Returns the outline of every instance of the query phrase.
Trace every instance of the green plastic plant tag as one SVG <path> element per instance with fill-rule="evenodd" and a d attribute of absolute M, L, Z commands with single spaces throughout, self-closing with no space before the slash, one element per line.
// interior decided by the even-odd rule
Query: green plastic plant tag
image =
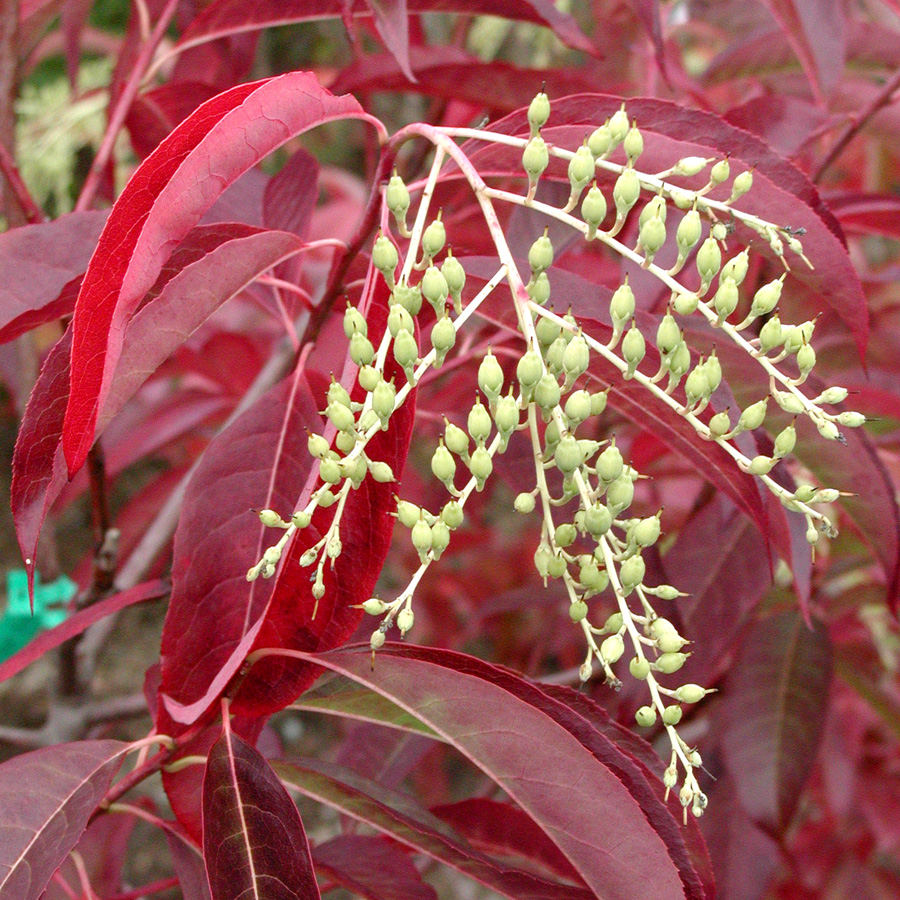
<path fill-rule="evenodd" d="M 67 605 L 77 591 L 77 585 L 66 576 L 61 576 L 49 584 L 41 584 L 39 575 L 35 572 L 34 583 L 34 610 L 30 609 L 26 572 L 20 568 L 7 572 L 6 599 L 6 610 L 0 621 L 0 661 L 4 661 L 23 647 L 40 632 L 55 627 L 68 617 Z"/>

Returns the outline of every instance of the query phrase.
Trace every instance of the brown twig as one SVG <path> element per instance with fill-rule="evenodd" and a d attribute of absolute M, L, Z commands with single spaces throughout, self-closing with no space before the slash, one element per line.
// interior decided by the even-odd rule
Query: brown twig
<path fill-rule="evenodd" d="M 850 117 L 850 121 L 839 134 L 821 162 L 817 166 L 811 176 L 812 182 L 818 182 L 827 170 L 841 154 L 849 143 L 865 126 L 880 109 L 892 102 L 892 96 L 900 87 L 900 69 L 898 69 L 871 101 L 860 111 L 855 115 Z"/>

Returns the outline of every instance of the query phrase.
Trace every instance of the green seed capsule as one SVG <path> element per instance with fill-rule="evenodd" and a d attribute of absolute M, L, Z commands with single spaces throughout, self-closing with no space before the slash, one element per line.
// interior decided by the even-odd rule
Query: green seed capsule
<path fill-rule="evenodd" d="M 619 571 L 619 577 L 623 588 L 626 592 L 630 592 L 634 588 L 642 583 L 646 572 L 646 566 L 641 556 L 637 555 L 628 558 L 621 565 Z"/>
<path fill-rule="evenodd" d="M 585 390 L 579 390 L 571 393 L 566 401 L 565 408 L 565 414 L 572 427 L 578 427 L 576 426 L 591 416 L 591 396 L 589 392 Z"/>
<path fill-rule="evenodd" d="M 697 267 L 704 285 L 708 285 L 718 272 L 721 264 L 721 251 L 718 244 L 712 237 L 708 237 L 703 243 L 700 248 L 697 255 Z"/>
<path fill-rule="evenodd" d="M 676 233 L 676 243 L 680 254 L 684 257 L 699 243 L 702 233 L 702 227 L 700 215 L 695 208 L 685 214 L 678 226 Z"/>
<path fill-rule="evenodd" d="M 516 512 L 523 514 L 529 514 L 534 511 L 535 505 L 535 499 L 533 495 L 526 492 L 522 492 L 517 495 L 514 502 L 514 508 Z"/>
<path fill-rule="evenodd" d="M 551 107 L 550 101 L 547 94 L 541 90 L 532 100 L 529 106 L 527 115 L 532 137 L 536 136 L 540 130 L 546 123 L 549 118 Z"/>
<path fill-rule="evenodd" d="M 646 518 L 639 521 L 631 533 L 631 537 L 638 546 L 644 548 L 651 546 L 656 543 L 660 536 L 660 520 L 659 515 Z"/>
<path fill-rule="evenodd" d="M 529 249 L 528 258 L 529 264 L 531 268 L 533 277 L 549 268 L 552 264 L 554 259 L 554 252 L 552 244 L 545 229 L 544 234 L 535 241 Z"/>
<path fill-rule="evenodd" d="M 767 474 L 777 464 L 777 459 L 772 458 L 764 455 L 757 455 L 752 459 L 747 467 L 747 471 L 753 475 L 759 476 Z"/>
<path fill-rule="evenodd" d="M 688 654 L 680 652 L 674 652 L 672 653 L 663 653 L 657 660 L 655 664 L 657 670 L 665 674 L 672 674 L 680 670 L 688 658 Z"/>
<path fill-rule="evenodd" d="M 609 389 L 599 392 L 595 392 L 591 394 L 591 416 L 600 416 L 605 411 L 607 403 Z"/>
<path fill-rule="evenodd" d="M 790 424 L 776 436 L 774 443 L 774 454 L 776 458 L 781 458 L 790 454 L 794 449 L 796 442 L 796 431 L 794 425 Z"/>
<path fill-rule="evenodd" d="M 365 613 L 375 616 L 384 613 L 387 607 L 385 603 L 378 598 L 370 598 L 363 603 L 362 606 Z"/>
<path fill-rule="evenodd" d="M 567 569 L 567 562 L 565 558 L 560 555 L 553 555 L 548 562 L 548 571 L 551 578 L 559 578 L 563 576 Z"/>
<path fill-rule="evenodd" d="M 394 286 L 394 273 L 399 262 L 399 257 L 397 249 L 391 240 L 386 235 L 379 235 L 373 246 L 372 259 L 373 265 L 382 273 L 390 288 Z"/>
<path fill-rule="evenodd" d="M 675 692 L 675 698 L 682 702 L 692 704 L 700 702 L 710 692 L 697 684 L 689 683 L 679 687 Z"/>
<path fill-rule="evenodd" d="M 545 446 L 548 456 L 559 442 L 560 438 L 559 430 L 556 421 L 550 418 L 545 431 Z"/>
<path fill-rule="evenodd" d="M 582 451 L 579 441 L 570 435 L 564 435 L 558 444 L 554 455 L 554 460 L 557 467 L 563 474 L 570 474 L 580 468 L 584 461 L 584 457 Z"/>
<path fill-rule="evenodd" d="M 588 613 L 588 604 L 579 598 L 570 604 L 569 611 L 570 618 L 573 622 L 577 623 L 585 619 Z"/>
<path fill-rule="evenodd" d="M 618 515 L 630 506 L 633 501 L 634 493 L 634 488 L 633 481 L 627 477 L 622 477 L 612 482 L 607 489 L 606 495 L 607 503 L 611 511 L 614 515 Z"/>
<path fill-rule="evenodd" d="M 699 302 L 698 295 L 690 293 L 678 292 L 675 297 L 672 303 L 672 307 L 677 314 L 684 316 L 692 314 L 698 308 Z"/>
<path fill-rule="evenodd" d="M 429 265 L 423 275 L 420 286 L 422 295 L 435 309 L 438 315 L 443 313 L 446 301 L 449 294 L 449 287 L 446 280 L 440 270 L 435 265 Z"/>
<path fill-rule="evenodd" d="M 732 203 L 744 195 L 752 188 L 753 178 L 751 171 L 746 170 L 735 177 L 732 187 L 732 192 L 728 202 Z"/>
<path fill-rule="evenodd" d="M 594 130 L 588 138 L 587 145 L 595 159 L 606 157 L 614 145 L 608 122 Z"/>
<path fill-rule="evenodd" d="M 386 640 L 385 634 L 380 629 L 373 632 L 370 638 L 370 646 L 373 652 L 383 647 Z"/>
<path fill-rule="evenodd" d="M 462 506 L 455 500 L 450 500 L 443 508 L 441 512 L 440 519 L 448 528 L 453 529 L 459 528 L 462 524 L 464 520 L 464 512 Z"/>
<path fill-rule="evenodd" d="M 664 223 L 660 217 L 654 216 L 647 221 L 639 230 L 639 242 L 645 256 L 645 260 L 649 264 L 657 252 L 661 249 L 665 242 L 666 238 L 666 231 Z"/>
<path fill-rule="evenodd" d="M 747 407 L 741 414 L 738 424 L 739 431 L 752 431 L 762 426 L 766 414 L 768 398 L 767 397 Z"/>
<path fill-rule="evenodd" d="M 549 152 L 545 142 L 541 136 L 537 134 L 531 138 L 524 150 L 522 158 L 522 165 L 531 182 L 536 181 L 549 165 Z"/>
<path fill-rule="evenodd" d="M 324 458 L 328 452 L 330 448 L 328 441 L 323 437 L 315 433 L 310 433 L 307 441 L 308 451 L 312 457 L 319 459 Z"/>
<path fill-rule="evenodd" d="M 419 554 L 421 560 L 424 562 L 425 558 L 432 547 L 433 542 L 432 529 L 423 519 L 419 519 L 413 526 L 411 530 L 411 539 L 413 546 Z"/>
<path fill-rule="evenodd" d="M 410 205 L 410 195 L 403 181 L 395 171 L 389 180 L 385 194 L 386 204 L 390 212 L 400 221 L 405 221 L 405 217 Z"/>
<path fill-rule="evenodd" d="M 345 388 L 337 381 L 333 377 L 329 385 L 327 395 L 328 402 L 336 402 L 350 409 L 351 407 L 351 398 Z"/>
<path fill-rule="evenodd" d="M 779 278 L 762 286 L 756 291 L 751 306 L 751 314 L 755 316 L 762 316 L 774 311 L 780 299 L 784 278 L 784 274 Z"/>
<path fill-rule="evenodd" d="M 680 159 L 673 168 L 673 174 L 686 177 L 692 177 L 698 174 L 705 169 L 708 163 L 706 158 L 697 156 L 691 156 Z"/>
<path fill-rule="evenodd" d="M 621 452 L 615 444 L 610 444 L 598 457 L 596 463 L 596 474 L 603 484 L 608 485 L 620 478 L 623 474 L 624 464 L 623 458 Z"/>
<path fill-rule="evenodd" d="M 550 373 L 545 373 L 540 380 L 534 390 L 534 401 L 545 411 L 550 411 L 559 404 L 561 396 L 560 386 L 557 380 Z"/>
<path fill-rule="evenodd" d="M 623 142 L 623 146 L 629 165 L 633 165 L 644 149 L 644 143 L 642 135 L 634 123 L 625 136 Z"/>
<path fill-rule="evenodd" d="M 629 663 L 629 670 L 632 676 L 638 680 L 644 680 L 648 677 L 651 670 L 649 662 L 645 658 L 634 656 Z"/>
<path fill-rule="evenodd" d="M 293 525 L 300 530 L 305 529 L 309 524 L 311 520 L 310 514 L 305 511 L 301 510 L 294 513 L 291 519 Z"/>
<path fill-rule="evenodd" d="M 484 446 L 480 445 L 474 450 L 470 458 L 469 465 L 470 472 L 476 481 L 476 490 L 481 491 L 487 479 L 492 473 L 493 465 L 491 456 Z"/>
<path fill-rule="evenodd" d="M 549 301 L 551 291 L 549 278 L 546 272 L 540 272 L 527 287 L 527 291 L 532 300 L 539 305 L 544 306 Z"/>
<path fill-rule="evenodd" d="M 322 481 L 328 484 L 338 484 L 342 479 L 342 474 L 338 462 L 330 458 L 325 458 L 320 461 L 319 472 Z"/>
<path fill-rule="evenodd" d="M 418 506 L 408 501 L 400 500 L 397 504 L 396 515 L 399 522 L 405 527 L 411 529 L 422 516 L 422 512 Z"/>
<path fill-rule="evenodd" d="M 866 423 L 867 419 L 863 414 L 855 411 L 848 411 L 840 413 L 837 417 L 837 422 L 845 427 L 856 428 L 860 427 Z"/>
<path fill-rule="evenodd" d="M 490 415 L 488 411 L 484 406 L 478 397 L 475 403 L 468 414 L 467 425 L 469 433 L 472 438 L 479 446 L 483 446 L 490 434 L 492 425 Z"/>
<path fill-rule="evenodd" d="M 645 204 L 639 217 L 639 225 L 642 226 L 648 222 L 651 218 L 657 217 L 666 222 L 667 210 L 665 199 L 660 193 Z"/>
<path fill-rule="evenodd" d="M 713 165 L 710 174 L 710 180 L 713 185 L 718 185 L 727 181 L 730 175 L 730 166 L 727 158 L 719 161 Z"/>
<path fill-rule="evenodd" d="M 431 470 L 435 477 L 443 483 L 448 486 L 452 484 L 456 470 L 456 463 L 454 458 L 449 449 L 441 441 L 432 456 L 431 463 Z"/>
<path fill-rule="evenodd" d="M 372 392 L 383 377 L 381 373 L 373 365 L 365 365 L 360 368 L 358 374 L 358 381 L 361 387 L 368 392 Z"/>
<path fill-rule="evenodd" d="M 338 432 L 335 438 L 335 446 L 341 453 L 348 454 L 353 451 L 356 445 L 356 435 L 345 432 Z M 377 415 L 375 418 L 377 422 Z"/>
<path fill-rule="evenodd" d="M 595 175 L 595 161 L 589 147 L 585 144 L 578 148 L 568 165 L 568 175 L 573 195 L 577 197 Z"/>
<path fill-rule="evenodd" d="M 646 705 L 639 708 L 635 714 L 635 719 L 638 725 L 642 727 L 651 727 L 656 723 L 657 717 L 657 713 L 655 708 L 651 706 Z"/>
<path fill-rule="evenodd" d="M 759 338 L 761 351 L 765 353 L 779 346 L 783 341 L 783 329 L 778 315 L 774 315 L 767 320 L 761 328 Z"/>
<path fill-rule="evenodd" d="M 847 389 L 842 387 L 834 386 L 828 388 L 812 401 L 819 404 L 837 404 L 843 402 L 847 397 L 849 393 Z"/>
<path fill-rule="evenodd" d="M 398 364 L 405 369 L 415 366 L 418 360 L 418 345 L 413 335 L 409 330 L 400 329 L 394 339 L 393 348 L 394 357 Z"/>
<path fill-rule="evenodd" d="M 635 296 L 627 281 L 619 286 L 613 294 L 610 303 L 610 312 L 614 325 L 622 325 L 633 317 L 635 310 Z"/>
<path fill-rule="evenodd" d="M 526 392 L 537 385 L 543 374 L 543 366 L 540 357 L 537 352 L 533 350 L 529 350 L 519 359 L 516 370 L 517 378 L 524 392 Z"/>
<path fill-rule="evenodd" d="M 660 634 L 658 638 L 658 644 L 659 648 L 662 653 L 671 653 L 680 651 L 687 642 L 684 638 L 679 635 L 675 630 L 670 631 L 665 631 Z"/>
<path fill-rule="evenodd" d="M 367 323 L 359 310 L 349 305 L 345 310 L 343 324 L 345 334 L 348 340 L 351 339 L 354 334 L 358 332 L 365 336 L 367 333 Z"/>
<path fill-rule="evenodd" d="M 368 469 L 374 481 L 378 483 L 391 483 L 396 481 L 393 471 L 389 465 L 382 461 L 375 461 L 368 464 Z"/>
<path fill-rule="evenodd" d="M 535 323 L 535 329 L 538 340 L 543 348 L 549 347 L 560 335 L 561 327 L 553 320 L 542 317 Z"/>
<path fill-rule="evenodd" d="M 391 304 L 387 322 L 390 333 L 395 338 L 400 331 L 404 329 L 411 333 L 414 329 L 414 326 L 411 314 L 403 306 L 398 303 Z"/>
<path fill-rule="evenodd" d="M 681 720 L 683 714 L 680 706 L 673 704 L 665 708 L 662 717 L 664 724 L 671 726 L 677 725 Z"/>
<path fill-rule="evenodd" d="M 737 283 L 731 278 L 722 277 L 713 300 L 713 304 L 718 316 L 719 323 L 723 321 L 735 311 L 739 301 L 739 292 Z"/>
<path fill-rule="evenodd" d="M 449 545 L 451 537 L 449 527 L 439 518 L 432 526 L 432 553 L 436 561 L 439 560 L 444 551 Z"/>
<path fill-rule="evenodd" d="M 607 205 L 605 197 L 595 182 L 585 196 L 581 206 L 581 211 L 582 217 L 592 230 L 589 234 L 589 238 L 592 238 L 597 229 L 603 221 L 607 212 Z"/>
<path fill-rule="evenodd" d="M 440 366 L 448 353 L 455 344 L 456 338 L 456 331 L 452 322 L 446 312 L 435 324 L 431 333 L 431 343 L 435 350 L 436 356 L 435 365 Z"/>
<path fill-rule="evenodd" d="M 584 511 L 584 526 L 586 531 L 593 537 L 598 538 L 607 533 L 612 526 L 613 516 L 609 509 L 604 505 L 599 503 L 595 503 Z"/>
<path fill-rule="evenodd" d="M 486 396 L 492 401 L 497 399 L 503 386 L 504 377 L 502 368 L 496 358 L 489 349 L 479 366 L 477 378 L 479 387 Z"/>
<path fill-rule="evenodd" d="M 632 324 L 632 326 L 624 336 L 622 344 L 622 356 L 628 367 L 625 377 L 631 377 L 644 357 L 646 352 L 646 347 L 644 338 L 638 328 Z"/>
<path fill-rule="evenodd" d="M 721 383 L 723 375 L 721 365 L 714 348 L 711 354 L 704 365 L 704 370 L 709 388 L 710 395 L 715 392 Z"/>
<path fill-rule="evenodd" d="M 404 283 L 398 283 L 395 287 L 392 293 L 392 300 L 403 307 L 412 316 L 417 315 L 421 309 L 422 301 L 421 289 L 417 286 L 411 286 Z"/>
<path fill-rule="evenodd" d="M 377 386 L 372 394 L 372 407 L 381 420 L 383 429 L 386 426 L 387 422 L 394 410 L 396 397 L 396 390 L 393 383 L 382 380 Z"/>
<path fill-rule="evenodd" d="M 606 638 L 600 645 L 600 654 L 603 661 L 609 665 L 613 665 L 620 659 L 624 652 L 624 641 L 620 634 L 613 634 Z"/>
<path fill-rule="evenodd" d="M 432 258 L 438 255 L 443 248 L 446 241 L 446 232 L 445 227 L 441 219 L 441 212 L 439 212 L 437 218 L 426 227 L 422 235 L 421 244 L 423 251 L 428 257 Z"/>
<path fill-rule="evenodd" d="M 739 254 L 725 262 L 722 268 L 721 278 L 730 278 L 734 281 L 736 285 L 740 285 L 745 278 L 749 268 L 749 255 L 746 249 Z"/>
<path fill-rule="evenodd" d="M 288 528 L 288 523 L 284 521 L 278 513 L 271 509 L 264 509 L 257 512 L 261 524 L 267 527 L 273 527 Z"/>
<path fill-rule="evenodd" d="M 554 542 L 558 547 L 563 548 L 570 546 L 575 540 L 577 536 L 577 531 L 574 525 L 570 523 L 564 523 L 556 527 L 554 534 Z"/>
<path fill-rule="evenodd" d="M 414 615 L 413 610 L 408 607 L 404 607 L 397 616 L 397 626 L 401 634 L 405 634 L 413 627 L 414 621 Z"/>
<path fill-rule="evenodd" d="M 657 346 L 661 354 L 668 355 L 678 346 L 682 339 L 681 331 L 674 317 L 668 311 L 662 318 L 658 327 L 656 339 Z"/>
<path fill-rule="evenodd" d="M 819 434 L 827 440 L 839 440 L 841 437 L 839 430 L 833 422 L 825 420 L 820 420 L 815 423 Z"/>
<path fill-rule="evenodd" d="M 507 395 L 498 399 L 494 413 L 494 419 L 498 431 L 504 438 L 508 438 L 520 423 L 519 408 L 515 398 L 510 395 Z"/>
<path fill-rule="evenodd" d="M 815 366 L 816 358 L 815 352 L 812 346 L 807 343 L 800 347 L 796 355 L 798 367 L 802 376 L 806 376 Z"/>
<path fill-rule="evenodd" d="M 355 332 L 350 340 L 350 356 L 354 363 L 359 366 L 369 365 L 374 361 L 375 355 L 375 351 L 371 342 L 360 332 Z"/>
<path fill-rule="evenodd" d="M 355 419 L 353 414 L 347 407 L 342 404 L 330 401 L 327 405 L 325 413 L 330 422 L 340 431 L 353 432 L 355 425 Z"/>
<path fill-rule="evenodd" d="M 441 272 L 447 282 L 450 295 L 455 304 L 460 301 L 462 291 L 464 287 L 466 279 L 465 271 L 462 265 L 457 258 L 453 256 L 450 250 L 441 267 Z"/>
<path fill-rule="evenodd" d="M 562 364 L 567 378 L 573 381 L 587 370 L 590 360 L 590 352 L 587 342 L 582 335 L 578 334 L 569 342 L 563 355 Z"/>
<path fill-rule="evenodd" d="M 706 399 L 710 396 L 711 392 L 704 365 L 700 363 L 690 372 L 685 383 L 685 390 L 687 405 L 688 409 L 692 407 L 702 400 Z"/>
<path fill-rule="evenodd" d="M 631 169 L 625 169 L 616 181 L 613 191 L 613 198 L 617 213 L 617 218 L 623 219 L 639 199 L 640 193 L 640 183 L 637 174 Z"/>
<path fill-rule="evenodd" d="M 609 121 L 608 126 L 614 147 L 622 142 L 628 133 L 629 127 L 629 120 L 623 106 L 613 114 Z"/>

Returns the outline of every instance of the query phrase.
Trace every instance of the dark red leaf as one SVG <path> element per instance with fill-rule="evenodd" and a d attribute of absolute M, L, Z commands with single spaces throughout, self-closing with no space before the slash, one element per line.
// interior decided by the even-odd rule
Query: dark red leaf
<path fill-rule="evenodd" d="M 497 60 L 485 62 L 457 47 L 410 47 L 411 66 L 419 79 L 415 85 L 408 81 L 393 58 L 385 54 L 367 57 L 343 68 L 331 88 L 336 92 L 356 92 L 385 91 L 412 92 L 449 99 L 460 99 L 504 114 L 528 105 L 543 83 L 550 96 L 557 97 L 590 89 L 595 84 L 595 76 L 577 69 L 528 69 Z"/>
<path fill-rule="evenodd" d="M 0 342 L 8 341 L 35 326 L 70 313 L 72 309 L 68 302 L 54 306 L 66 284 L 85 271 L 106 218 L 105 212 L 78 212 L 65 215 L 52 222 L 14 228 L 0 235 L 0 270 L 8 275 L 0 289 Z"/>
<path fill-rule="evenodd" d="M 438 900 L 434 888 L 424 882 L 421 875 L 406 854 L 396 847 L 380 838 L 360 835 L 342 835 L 327 842 L 314 847 L 312 853 L 317 872 L 328 877 L 335 883 L 368 900 Z"/>
<path fill-rule="evenodd" d="M 125 591 L 121 591 L 76 612 L 59 625 L 39 635 L 23 648 L 0 663 L 0 682 L 12 677 L 48 652 L 71 638 L 84 632 L 88 627 L 104 618 L 130 606 L 165 596 L 168 592 L 168 586 L 165 582 L 157 580 L 140 584 Z"/>
<path fill-rule="evenodd" d="M 539 864 L 558 877 L 578 882 L 580 877 L 569 861 L 530 816 L 514 805 L 486 798 L 476 797 L 454 803 L 432 807 L 431 812 L 452 826 L 476 848 L 493 856 L 516 858 Z"/>
<path fill-rule="evenodd" d="M 807 76 L 814 95 L 819 99 L 830 94 L 839 82 L 843 73 L 846 48 L 846 15 L 841 5 L 828 0 L 765 0 L 795 51 Z"/>
<path fill-rule="evenodd" d="M 750 620 L 772 582 L 765 539 L 729 502 L 715 499 L 690 518 L 680 531 L 676 542 L 662 559 L 667 580 L 689 595 L 677 602 L 677 612 L 684 627 L 681 632 L 693 643 L 693 654 L 685 666 L 683 680 L 708 684 L 720 673 L 723 657 Z"/>
<path fill-rule="evenodd" d="M 227 728 L 209 753 L 203 785 L 203 849 L 212 900 L 238 900 L 249 897 L 277 900 L 318 900 L 319 894 L 308 843 L 298 810 L 273 771 L 261 755 Z"/>
<path fill-rule="evenodd" d="M 63 32 L 67 71 L 70 83 L 75 88 L 77 81 L 77 75 L 81 60 L 81 53 L 82 33 L 93 4 L 91 0 L 66 0 L 62 7 L 61 23 Z"/>
<path fill-rule="evenodd" d="M 354 647 L 308 657 L 386 697 L 424 722 L 481 769 L 534 819 L 572 864 L 589 887 L 602 897 L 631 899 L 670 896 L 703 897 L 704 891 L 688 860 L 678 824 L 654 794 L 641 769 L 583 717 L 519 677 L 462 654 L 390 644 L 378 654 L 373 670 L 368 648 Z M 521 747 L 529 747 L 527 766 L 522 769 Z M 609 817 L 617 821 L 614 835 L 604 824 Z"/>
<path fill-rule="evenodd" d="M 385 45 L 397 62 L 401 70 L 410 81 L 416 81 L 410 65 L 409 26 L 407 7 L 407 0 L 365 0 L 374 16 L 376 28 Z"/>
<path fill-rule="evenodd" d="M 90 818 L 102 799 L 120 765 L 128 745 L 117 741 L 104 740 L 63 744 L 16 756 L 0 765 L 0 808 L 4 809 L 0 823 L 0 900 L 38 900 L 53 874 L 82 836 Z"/>
<path fill-rule="evenodd" d="M 313 799 L 374 828 L 386 835 L 468 876 L 511 900 L 588 900 L 594 895 L 583 887 L 547 880 L 507 863 L 500 864 L 470 845 L 449 826 L 420 805 L 410 795 L 391 790 L 350 770 L 322 760 L 304 759 L 273 763 L 273 768 L 286 785 Z"/>
<path fill-rule="evenodd" d="M 231 89 L 202 105 L 151 154 L 132 177 L 111 212 L 83 282 L 74 316 L 71 386 L 62 441 L 70 474 L 80 467 L 94 439 L 97 417 L 109 390 L 121 350 L 126 325 L 174 249 L 226 188 L 271 151 L 305 130 L 336 118 L 357 117 L 372 121 L 352 97 L 337 98 L 322 88 L 311 73 L 291 73 Z"/>
<path fill-rule="evenodd" d="M 172 863 L 182 892 L 183 900 L 211 900 L 209 889 L 209 884 L 206 874 L 203 857 L 197 850 L 167 832 L 166 837 L 172 859 Z"/>
<path fill-rule="evenodd" d="M 363 0 L 265 0 L 251 4 L 238 0 L 217 0 L 196 17 L 179 41 L 177 47 L 184 49 L 227 35 L 316 19 L 342 17 L 346 7 L 350 8 L 352 16 L 371 15 L 368 4 Z M 595 48 L 579 29 L 572 18 L 558 11 L 552 0 L 406 0 L 407 13 L 442 12 L 456 12 L 471 15 L 491 15 L 543 25 L 552 29 L 559 39 L 569 46 L 593 53 Z"/>
<path fill-rule="evenodd" d="M 140 158 L 145 159 L 185 119 L 201 105 L 213 97 L 217 91 L 211 85 L 200 82 L 170 81 L 137 96 L 131 106 L 125 124 L 129 131 L 132 145 Z"/>
<path fill-rule="evenodd" d="M 847 191 L 829 193 L 826 200 L 844 229 L 853 233 L 880 234 L 900 240 L 900 197 L 890 194 L 871 194 Z"/>
<path fill-rule="evenodd" d="M 724 732 L 721 741 L 725 762 L 732 775 L 742 805 L 754 819 L 777 833 L 783 832 L 789 824 L 816 757 L 825 722 L 832 665 L 832 650 L 826 631 L 820 623 L 808 628 L 799 612 L 786 612 L 758 623 L 749 633 L 727 684 L 723 705 Z"/>

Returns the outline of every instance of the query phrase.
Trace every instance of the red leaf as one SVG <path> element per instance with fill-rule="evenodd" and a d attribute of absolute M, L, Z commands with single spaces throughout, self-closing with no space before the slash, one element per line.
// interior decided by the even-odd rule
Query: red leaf
<path fill-rule="evenodd" d="M 391 790 L 350 770 L 322 760 L 305 759 L 273 763 L 273 768 L 286 785 L 313 799 L 374 828 L 386 835 L 466 875 L 511 900 L 589 900 L 593 895 L 584 888 L 545 879 L 507 863 L 501 864 L 471 846 L 448 825 L 422 807 L 410 795 Z"/>
<path fill-rule="evenodd" d="M 544 83 L 550 96 L 557 97 L 591 89 L 596 79 L 590 74 L 574 69 L 527 69 L 501 61 L 485 62 L 457 47 L 410 47 L 412 69 L 419 77 L 417 84 L 410 84 L 393 58 L 385 54 L 358 60 L 341 70 L 331 88 L 336 92 L 383 91 L 414 92 L 446 99 L 458 99 L 506 113 L 527 105 Z"/>
<path fill-rule="evenodd" d="M 239 292 L 260 273 L 297 252 L 303 245 L 296 236 L 280 232 L 267 232 L 241 225 L 197 226 L 174 253 L 148 293 L 145 304 L 128 325 L 115 376 L 96 427 L 99 434 L 151 373 L 221 304 Z M 69 391 L 70 328 L 47 355 L 23 418 L 14 452 L 11 502 L 18 539 L 30 575 L 33 571 L 38 534 L 47 513 L 67 482 L 62 446 L 64 407 Z"/>
<path fill-rule="evenodd" d="M 437 900 L 437 895 L 433 887 L 423 882 L 421 875 L 406 854 L 393 845 L 377 837 L 347 834 L 340 836 L 313 848 L 312 855 L 318 873 L 328 876 L 335 883 L 368 900 Z"/>
<path fill-rule="evenodd" d="M 14 228 L 0 235 L 0 270 L 10 275 L 17 273 L 19 277 L 7 277 L 0 288 L 0 342 L 9 341 L 33 327 L 72 312 L 71 299 L 61 303 L 57 300 L 67 283 L 84 271 L 93 253 L 106 216 L 104 212 L 78 212 L 65 215 L 52 222 Z"/>
<path fill-rule="evenodd" d="M 814 95 L 820 101 L 824 95 L 829 95 L 839 82 L 843 73 L 846 48 L 846 15 L 841 5 L 830 0 L 764 0 L 798 56 L 809 81 Z"/>
<path fill-rule="evenodd" d="M 463 654 L 390 645 L 378 653 L 373 670 L 369 648 L 355 647 L 307 657 L 378 692 L 425 723 L 482 770 L 534 819 L 572 864 L 590 888 L 602 897 L 638 899 L 674 896 L 703 897 L 704 892 L 687 858 L 675 819 L 656 798 L 636 764 L 578 714 L 519 677 Z M 529 747 L 528 759 L 523 770 L 522 747 Z M 605 822 L 615 819 L 616 829 L 612 833 Z"/>
<path fill-rule="evenodd" d="M 522 859 L 539 864 L 558 877 L 577 882 L 581 878 L 557 847 L 526 813 L 511 804 L 486 798 L 476 797 L 455 803 L 432 807 L 431 812 L 452 826 L 475 847 L 488 854 Z"/>
<path fill-rule="evenodd" d="M 203 788 L 203 852 L 213 900 L 236 900 L 247 897 L 271 898 L 275 900 L 318 900 L 319 894 L 308 843 L 298 810 L 265 759 L 227 728 L 208 756 Z"/>
<path fill-rule="evenodd" d="M 407 8 L 407 0 L 365 0 L 374 16 L 377 31 L 407 79 L 412 82 L 417 81 L 410 67 L 409 26 Z"/>
<path fill-rule="evenodd" d="M 16 756 L 0 765 L 0 807 L 4 811 L 0 826 L 0 900 L 38 900 L 53 874 L 82 836 L 90 818 L 100 803 L 121 763 L 122 756 L 129 746 L 119 741 L 102 740 L 63 744 Z"/>
<path fill-rule="evenodd" d="M 185 119 L 201 105 L 213 97 L 217 91 L 211 85 L 192 81 L 170 81 L 136 97 L 130 108 L 125 123 L 130 135 L 132 145 L 140 158 L 145 159 Z"/>
<path fill-rule="evenodd" d="M 840 222 L 842 227 L 849 232 L 867 234 L 880 234 L 900 240 L 900 199 L 895 195 L 842 191 L 829 193 L 826 198 L 829 206 Z"/>
<path fill-rule="evenodd" d="M 342 17 L 346 8 L 350 7 L 352 15 L 363 16 L 371 14 L 366 0 L 264 0 L 251 4 L 241 0 L 217 0 L 195 18 L 176 46 L 180 50 L 228 35 L 316 19 Z M 558 38 L 569 46 L 594 54 L 595 48 L 579 29 L 573 19 L 557 10 L 552 0 L 406 0 L 408 14 L 431 12 L 455 12 L 471 15 L 491 15 L 543 25 L 552 29 Z"/>
<path fill-rule="evenodd" d="M 71 386 L 62 441 L 70 474 L 80 467 L 94 439 L 97 416 L 109 390 L 122 346 L 125 326 L 173 250 L 227 186 L 274 149 L 311 127 L 339 118 L 354 116 L 372 121 L 352 97 L 337 98 L 324 90 L 310 73 L 291 73 L 231 89 L 204 104 L 177 128 L 138 168 L 113 208 L 85 276 L 74 315 Z"/>
<path fill-rule="evenodd" d="M 40 634 L 20 650 L 0 663 L 0 682 L 12 677 L 48 652 L 71 638 L 84 632 L 88 627 L 104 618 L 130 606 L 165 596 L 168 592 L 168 586 L 164 581 L 157 580 L 143 583 L 94 603 L 72 615 L 59 625 Z"/>
<path fill-rule="evenodd" d="M 789 824 L 816 757 L 825 722 L 832 665 L 831 644 L 821 623 L 808 628 L 799 613 L 787 612 L 758 623 L 747 636 L 742 654 L 735 664 L 727 685 L 723 705 L 724 728 L 722 747 L 726 764 L 733 777 L 742 805 L 754 819 L 780 834 Z"/>

